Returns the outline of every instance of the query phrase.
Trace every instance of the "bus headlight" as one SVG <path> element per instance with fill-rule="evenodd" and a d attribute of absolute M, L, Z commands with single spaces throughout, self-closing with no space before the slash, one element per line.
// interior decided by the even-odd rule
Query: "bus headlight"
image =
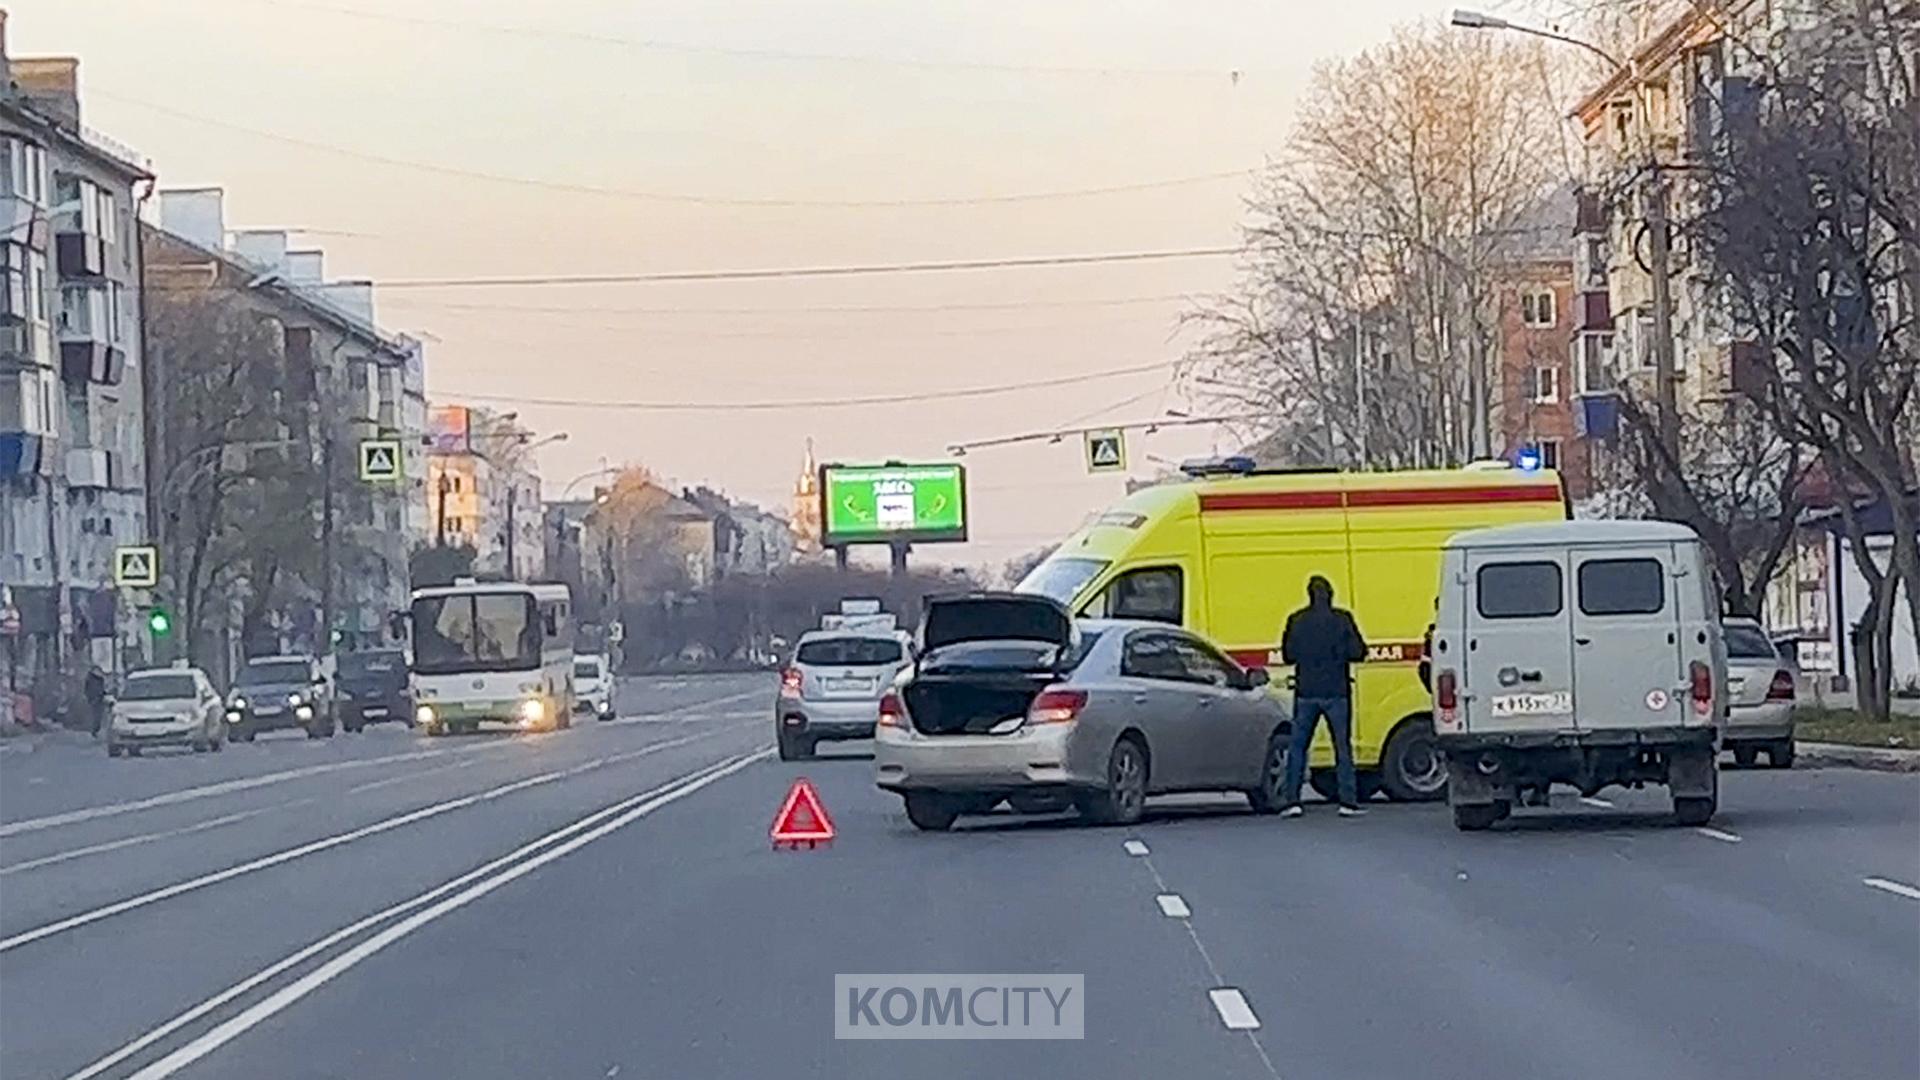
<path fill-rule="evenodd" d="M 523 701 L 519 708 L 519 715 L 522 725 L 533 726 L 542 723 L 546 717 L 546 706 L 542 700 L 536 698 Z"/>
<path fill-rule="evenodd" d="M 417 724 L 431 726 L 435 721 L 435 713 L 432 706 L 423 704 L 418 707 L 415 714 L 415 720 Z"/>

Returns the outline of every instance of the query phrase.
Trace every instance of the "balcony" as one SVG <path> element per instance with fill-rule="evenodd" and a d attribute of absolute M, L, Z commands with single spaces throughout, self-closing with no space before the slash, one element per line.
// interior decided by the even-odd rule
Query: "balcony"
<path fill-rule="evenodd" d="M 122 486 L 118 458 L 111 451 L 90 447 L 75 447 L 68 450 L 66 456 L 66 475 L 69 488 L 117 489 Z"/>
<path fill-rule="evenodd" d="M 42 475 L 43 456 L 48 446 L 47 438 L 40 433 L 0 431 L 0 477 Z"/>
<path fill-rule="evenodd" d="M 124 376 L 125 352 L 121 345 L 117 290 L 105 287 L 69 287 L 62 290 L 62 304 L 59 320 L 60 353 L 62 374 L 67 381 L 118 385 Z"/>
<path fill-rule="evenodd" d="M 64 227 L 55 233 L 56 262 L 59 275 L 65 279 L 104 277 L 108 264 L 107 245 L 104 239 L 97 234 L 79 231 L 67 231 Z"/>

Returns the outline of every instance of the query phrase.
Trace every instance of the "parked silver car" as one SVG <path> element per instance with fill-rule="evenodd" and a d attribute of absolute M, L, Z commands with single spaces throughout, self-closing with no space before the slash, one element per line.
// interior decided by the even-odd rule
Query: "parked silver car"
<path fill-rule="evenodd" d="M 108 756 L 139 755 L 143 747 L 165 745 L 191 747 L 196 753 L 222 750 L 228 735 L 221 699 L 205 674 L 196 668 L 165 668 L 135 672 L 127 677 L 113 706 L 106 741 Z"/>
<path fill-rule="evenodd" d="M 1238 791 L 1263 814 L 1280 810 L 1289 725 L 1285 711 L 1267 691 L 1265 670 L 1244 671 L 1199 636 L 1166 624 L 1124 620 L 1073 620 L 1062 605 L 1045 597 L 1001 592 L 930 599 L 921 630 L 921 656 L 898 692 L 883 699 L 875 743 L 877 786 L 902 795 L 908 817 L 920 829 L 945 830 L 961 815 L 985 813 L 1006 800 L 1019 812 L 1045 812 L 1073 806 L 1087 819 L 1102 823 L 1132 823 L 1140 818 L 1147 795 L 1180 791 Z"/>
<path fill-rule="evenodd" d="M 1772 768 L 1790 768 L 1795 758 L 1796 675 L 1758 622 L 1744 617 L 1723 619 L 1728 651 L 1729 715 L 1722 737 L 1722 748 L 1731 750 L 1738 765 L 1752 767 L 1763 749 Z"/>
<path fill-rule="evenodd" d="M 775 705 L 775 732 L 781 760 L 809 759 L 820 741 L 872 738 L 882 697 L 892 687 L 898 673 L 911 661 L 910 652 L 900 634 L 879 630 L 817 630 L 802 635 L 795 648 L 792 663 L 784 670 Z"/>

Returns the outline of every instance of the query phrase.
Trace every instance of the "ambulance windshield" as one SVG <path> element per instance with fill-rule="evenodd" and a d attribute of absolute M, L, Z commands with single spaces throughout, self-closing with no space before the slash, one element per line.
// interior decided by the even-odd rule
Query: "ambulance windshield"
<path fill-rule="evenodd" d="M 1109 565 L 1108 561 L 1089 558 L 1067 557 L 1048 559 L 1035 568 L 1020 582 L 1015 591 L 1049 597 L 1065 605 L 1070 605 L 1083 588 Z"/>

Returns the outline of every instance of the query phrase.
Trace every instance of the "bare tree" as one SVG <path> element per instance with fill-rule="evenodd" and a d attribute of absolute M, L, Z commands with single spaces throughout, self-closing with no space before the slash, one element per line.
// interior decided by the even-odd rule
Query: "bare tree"
<path fill-rule="evenodd" d="M 1567 173 L 1557 109 L 1543 52 L 1531 41 L 1420 26 L 1398 30 L 1387 43 L 1317 70 L 1285 151 L 1250 198 L 1242 281 L 1234 293 L 1204 302 L 1187 316 L 1202 333 L 1185 371 L 1196 390 L 1232 397 L 1273 414 L 1277 445 L 1328 464 L 1447 465 L 1490 450 L 1490 368 L 1496 345 L 1493 274 L 1504 234 Z"/>

